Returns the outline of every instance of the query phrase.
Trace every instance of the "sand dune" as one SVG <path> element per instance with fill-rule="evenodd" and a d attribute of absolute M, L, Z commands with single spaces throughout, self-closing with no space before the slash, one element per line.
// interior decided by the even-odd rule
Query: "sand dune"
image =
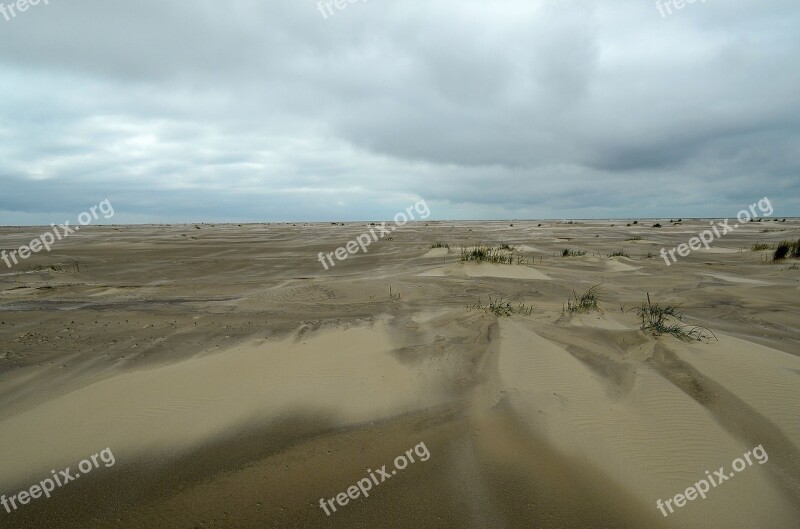
<path fill-rule="evenodd" d="M 377 322 L 375 326 L 328 330 L 302 338 L 255 342 L 171 365 L 127 373 L 79 389 L 8 420 L 4 424 L 14 435 L 0 437 L 0 452 L 16 455 L 0 461 L 2 485 L 21 485 L 65 461 L 80 461 L 96 438 L 115 448 L 119 456 L 134 459 L 150 448 L 165 452 L 172 448 L 185 451 L 197 440 L 207 440 L 224 431 L 245 427 L 250 420 L 269 422 L 294 412 L 311 412 L 328 416 L 336 427 L 358 424 L 386 416 L 397 415 L 436 404 L 437 400 L 428 379 L 436 375 L 412 371 L 388 354 L 391 348 L 384 322 Z M 20 439 L 37 439 L 35 444 L 20 443 Z M 31 468 L 30 461 L 38 461 L 39 469 Z"/>
<path fill-rule="evenodd" d="M 739 455 L 750 448 L 720 427 L 704 407 L 664 379 L 645 364 L 629 371 L 630 377 L 604 377 L 583 364 L 566 349 L 526 329 L 522 323 L 510 322 L 503 326 L 500 374 L 510 391 L 509 399 L 515 409 L 535 431 L 543 432 L 554 446 L 570 456 L 586 459 L 643 506 L 653 505 L 656 498 L 663 498 L 702 478 L 705 470 L 728 462 L 721 454 Z M 800 514 L 799 509 L 784 504 L 778 487 L 773 484 L 765 467 L 757 467 L 744 478 L 725 490 L 724 496 L 693 505 L 681 514 L 681 526 L 686 527 L 706 527 L 710 518 L 723 527 L 745 527 L 741 521 L 755 515 L 769 527 L 789 526 Z M 753 496 L 759 497 L 759 505 L 754 513 Z M 624 369 L 624 363 L 607 369 Z M 785 395 L 787 388 L 775 391 Z M 613 355 L 606 362 L 614 363 Z"/>

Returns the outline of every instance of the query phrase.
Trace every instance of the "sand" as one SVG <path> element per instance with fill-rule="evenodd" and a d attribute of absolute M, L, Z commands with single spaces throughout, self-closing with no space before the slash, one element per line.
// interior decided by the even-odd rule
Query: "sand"
<path fill-rule="evenodd" d="M 9 513 L 0 506 L 0 527 L 31 528 L 317 527 L 784 528 L 800 526 L 800 356 L 797 314 L 800 274 L 791 261 L 775 264 L 751 245 L 800 238 L 800 222 L 752 224 L 669 266 L 658 256 L 703 230 L 709 221 L 685 221 L 676 226 L 662 220 L 660 229 L 618 221 L 412 223 L 326 271 L 316 254 L 335 250 L 367 229 L 367 223 L 86 227 L 78 235 L 0 275 L 0 494 L 8 497 L 108 447 L 117 460 Z M 319 506 L 319 498 L 331 498 L 421 442 L 430 450 L 430 460 L 416 462 L 328 517 Z M 685 324 L 704 326 L 707 337 L 697 340 L 643 333 L 636 311 L 648 294 L 654 302 L 679 306 Z M 760 445 L 769 455 L 665 518 L 656 507 L 706 476 Z M 476 243 L 516 245 L 522 262 L 513 265 L 459 262 L 459 247 Z M 567 301 L 597 285 L 600 309 L 581 313 L 562 312 Z M 41 228 L 0 228 L 0 248 L 14 248 L 34 238 Z M 479 310 L 490 298 L 533 309 L 505 316 Z M 560 257 L 564 248 L 588 252 L 580 257 Z M 430 248 L 441 240 L 451 248 Z M 628 257 L 607 257 L 622 249 Z"/>

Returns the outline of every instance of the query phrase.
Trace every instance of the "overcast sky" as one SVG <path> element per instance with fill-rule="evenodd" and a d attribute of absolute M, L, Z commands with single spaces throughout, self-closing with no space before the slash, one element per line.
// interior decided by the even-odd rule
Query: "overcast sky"
<path fill-rule="evenodd" d="M 50 0 L 6 18 L 0 13 L 0 224 L 47 224 L 71 219 L 108 197 L 115 208 L 114 223 L 366 220 L 390 218 L 423 197 L 437 219 L 586 218 L 733 216 L 742 208 L 768 195 L 778 216 L 800 216 L 800 3 L 796 0 L 699 0 L 663 17 L 653 0 L 459 0 L 359 0 L 331 14 L 315 0 Z"/>

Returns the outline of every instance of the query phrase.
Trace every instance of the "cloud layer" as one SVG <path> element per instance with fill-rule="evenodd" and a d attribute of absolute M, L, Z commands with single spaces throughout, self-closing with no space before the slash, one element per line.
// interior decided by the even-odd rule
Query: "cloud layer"
<path fill-rule="evenodd" d="M 433 218 L 576 218 L 644 216 L 728 216 L 763 196 L 771 197 L 778 216 L 800 216 L 800 69 L 800 5 L 789 0 L 697 2 L 662 18 L 652 1 L 436 1 L 417 3 L 389 0 L 356 1 L 324 18 L 315 0 L 158 1 L 85 0 L 79 4 L 50 0 L 0 23 L 0 224 L 59 223 L 109 196 L 117 212 L 114 222 L 359 220 L 390 217 L 422 197 L 430 204 Z"/>

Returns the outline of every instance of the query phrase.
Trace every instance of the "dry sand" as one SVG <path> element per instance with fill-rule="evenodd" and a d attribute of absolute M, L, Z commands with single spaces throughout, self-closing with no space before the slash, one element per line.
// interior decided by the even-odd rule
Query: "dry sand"
<path fill-rule="evenodd" d="M 800 238 L 798 221 L 751 223 L 668 267 L 657 255 L 661 247 L 673 248 L 708 227 L 708 221 L 694 220 L 655 228 L 618 221 L 414 223 L 325 272 L 317 259 L 367 230 L 366 223 L 90 227 L 10 270 L 0 271 L 0 494 L 11 496 L 109 446 L 117 464 L 100 468 L 9 514 L 0 506 L 0 527 L 121 528 L 391 527 L 402 528 L 792 528 L 800 526 L 800 344 L 798 312 L 800 269 L 764 261 L 769 252 L 750 252 L 752 244 Z M 655 302 L 680 306 L 686 323 L 705 326 L 717 337 L 691 341 L 643 333 L 635 310 L 649 293 Z M 319 506 L 320 498 L 331 498 L 421 442 L 431 454 L 328 517 Z M 767 463 L 757 463 L 665 518 L 655 505 L 675 495 L 760 444 L 769 456 Z M 478 243 L 517 245 L 525 264 L 460 263 L 458 247 Z M 599 283 L 600 311 L 562 314 L 565 301 Z M 533 307 L 532 313 L 500 316 L 470 307 L 490 296 Z M 0 228 L 0 248 L 17 248 L 45 228 Z M 585 256 L 561 258 L 563 248 L 586 250 Z M 630 257 L 607 257 L 622 248 Z M 452 249 L 430 247 L 440 240 Z"/>

